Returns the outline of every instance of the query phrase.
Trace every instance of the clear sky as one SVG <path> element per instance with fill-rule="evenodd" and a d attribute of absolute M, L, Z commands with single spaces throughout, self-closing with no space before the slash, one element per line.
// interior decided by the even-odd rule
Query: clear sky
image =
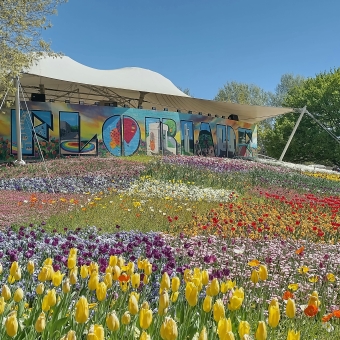
<path fill-rule="evenodd" d="M 194 97 L 212 99 L 227 80 L 257 84 L 266 90 L 274 91 L 282 74 L 289 73 L 299 74 L 306 77 L 312 77 L 316 74 L 340 66 L 340 0 L 166 0 L 70 0 L 67 4 L 60 6 L 58 16 L 51 17 L 53 28 L 44 33 L 44 38 L 52 42 L 52 48 L 87 66 L 100 69 L 112 69 L 133 66 L 146 68 L 160 73 L 182 88 L 189 88 Z"/>

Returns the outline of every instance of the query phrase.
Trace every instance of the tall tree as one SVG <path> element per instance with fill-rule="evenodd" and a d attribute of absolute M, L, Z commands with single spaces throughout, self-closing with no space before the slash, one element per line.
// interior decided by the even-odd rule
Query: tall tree
<path fill-rule="evenodd" d="M 30 66 L 34 60 L 40 57 L 45 53 L 53 55 L 49 44 L 41 38 L 41 32 L 51 27 L 51 24 L 47 17 L 56 14 L 56 9 L 59 4 L 67 2 L 67 0 L 2 0 L 0 3 L 0 94 L 8 89 L 13 90 L 13 77 L 19 75 L 22 70 Z"/>
<path fill-rule="evenodd" d="M 284 102 L 284 106 L 295 108 L 301 108 L 306 105 L 308 110 L 322 123 L 336 135 L 340 137 L 340 68 L 316 75 L 316 77 L 306 79 L 300 86 L 296 86 L 289 90 Z M 302 120 L 288 149 L 284 160 L 296 162 L 315 162 L 327 165 L 340 164 L 340 144 L 335 140 L 310 117 L 306 114 Z M 291 113 L 280 117 L 276 120 L 273 131 L 266 131 L 265 140 L 265 146 L 269 154 L 275 158 L 279 157 L 299 115 Z"/>

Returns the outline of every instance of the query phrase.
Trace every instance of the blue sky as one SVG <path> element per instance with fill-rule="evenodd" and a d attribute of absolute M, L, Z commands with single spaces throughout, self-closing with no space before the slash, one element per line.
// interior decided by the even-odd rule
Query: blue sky
<path fill-rule="evenodd" d="M 274 91 L 282 74 L 291 73 L 312 77 L 316 74 L 339 66 L 340 50 L 340 1 L 318 0 L 192 0 L 70 0 L 67 4 L 60 6 L 58 16 L 51 17 L 53 28 L 44 33 L 44 38 L 52 42 L 52 48 L 87 66 L 100 69 L 113 69 L 130 66 L 143 67 L 160 73 L 182 88 L 189 88 L 194 97 L 212 99 L 227 80 L 257 84 L 266 90 Z"/>

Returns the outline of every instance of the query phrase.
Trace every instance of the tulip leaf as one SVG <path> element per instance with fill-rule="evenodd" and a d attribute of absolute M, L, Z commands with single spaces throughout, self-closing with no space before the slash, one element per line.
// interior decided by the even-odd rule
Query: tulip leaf
<path fill-rule="evenodd" d="M 53 327 L 51 329 L 51 334 L 54 334 L 55 330 L 60 330 L 67 321 L 68 319 L 68 317 L 63 317 L 65 318 L 62 318 L 58 320 L 53 323 Z"/>

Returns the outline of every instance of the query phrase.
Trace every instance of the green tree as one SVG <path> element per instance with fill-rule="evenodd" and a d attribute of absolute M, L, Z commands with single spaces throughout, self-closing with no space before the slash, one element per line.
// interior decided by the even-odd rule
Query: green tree
<path fill-rule="evenodd" d="M 8 89 L 13 90 L 13 77 L 19 75 L 22 70 L 30 66 L 32 62 L 40 57 L 45 53 L 49 55 L 56 55 L 51 52 L 50 44 L 43 40 L 41 36 L 41 32 L 51 27 L 51 24 L 47 17 L 56 14 L 56 9 L 58 5 L 68 0 L 2 0 L 0 3 L 0 94 Z"/>
<path fill-rule="evenodd" d="M 315 117 L 337 136 L 340 136 L 340 68 L 316 75 L 316 77 L 306 79 L 300 86 L 296 86 L 289 90 L 287 95 L 284 100 L 284 106 L 295 108 L 301 108 L 306 105 L 308 111 L 312 113 Z M 302 120 L 287 151 L 284 160 L 295 162 L 313 162 L 327 165 L 340 164 L 340 144 L 335 140 L 310 117 L 306 114 Z M 275 122 L 273 130 L 266 130 L 264 138 L 266 150 L 270 156 L 277 158 L 279 157 L 289 137 L 294 125 L 298 118 L 299 113 L 291 113 L 279 117 Z"/>

